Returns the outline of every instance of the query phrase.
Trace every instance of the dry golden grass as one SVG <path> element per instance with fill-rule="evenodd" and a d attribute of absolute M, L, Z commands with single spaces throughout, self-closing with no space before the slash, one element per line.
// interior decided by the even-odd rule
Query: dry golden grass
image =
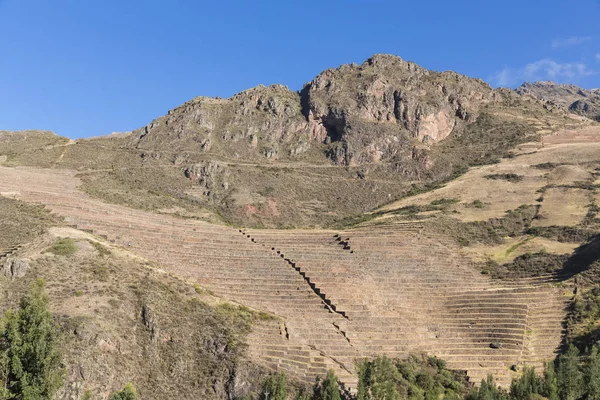
<path fill-rule="evenodd" d="M 436 190 L 400 200 L 382 207 L 377 211 L 390 211 L 412 205 L 427 205 L 443 199 L 458 199 L 459 202 L 449 207 L 449 211 L 453 212 L 452 216 L 462 221 L 476 221 L 502 217 L 507 210 L 515 209 L 524 204 L 536 204 L 536 200 L 539 196 L 538 190 L 547 184 L 542 170 L 533 168 L 514 159 L 507 159 L 498 164 L 474 168 L 457 179 Z M 503 179 L 491 180 L 485 177 L 496 174 L 515 174 L 522 177 L 522 181 L 514 183 Z M 482 204 L 481 208 L 472 205 L 479 200 Z"/>
<path fill-rule="evenodd" d="M 582 189 L 558 187 L 546 189 L 539 214 L 540 218 L 533 221 L 532 226 L 576 226 L 582 222 L 588 211 L 588 207 L 591 202 L 591 191 Z"/>
<path fill-rule="evenodd" d="M 15 256 L 29 260 L 30 268 L 25 277 L 15 280 L 0 278 L 0 290 L 3 294 L 0 312 L 16 307 L 19 298 L 39 276 L 45 279 L 50 301 L 50 309 L 61 326 L 64 360 L 67 372 L 67 382 L 58 395 L 62 398 L 81 398 L 84 392 L 92 393 L 90 399 L 104 399 L 128 382 L 133 382 L 142 399 L 221 399 L 227 397 L 227 382 L 234 370 L 246 387 L 236 395 L 249 394 L 256 390 L 266 371 L 244 360 L 245 337 L 254 321 L 265 319 L 264 315 L 213 297 L 210 293 L 162 271 L 159 266 L 85 232 L 64 226 L 52 227 L 50 221 L 44 229 L 22 238 L 28 242 Z M 35 221 L 40 212 L 38 207 L 27 205 L 6 218 L 16 223 Z M 151 317 L 144 320 L 141 309 L 150 309 Z M 10 205 L 20 205 L 18 201 L 10 199 Z M 66 244 L 69 251 L 62 251 Z"/>
<path fill-rule="evenodd" d="M 27 243 L 37 236 L 43 233 L 51 226 L 61 224 L 60 219 L 50 214 L 50 211 L 39 205 L 32 204 L 9 198 L 0 195 L 0 250 L 16 245 Z"/>
<path fill-rule="evenodd" d="M 600 167 L 600 143 L 558 143 L 535 149 L 531 149 L 526 153 L 512 158 L 502 159 L 501 163 L 473 168 L 463 175 L 439 189 L 402 199 L 379 208 L 376 212 L 388 213 L 409 206 L 424 206 L 443 199 L 459 199 L 458 203 L 448 208 L 451 215 L 461 221 L 475 221 L 502 217 L 507 210 L 516 208 L 524 204 L 538 204 L 546 187 L 553 185 L 574 185 L 579 186 L 583 183 L 592 184 L 596 179 L 596 168 Z M 548 189 L 548 196 L 544 195 L 542 207 L 546 222 L 538 222 L 543 225 L 552 223 L 569 225 L 580 222 L 580 216 L 587 214 L 585 209 L 590 202 L 586 197 L 586 192 L 574 189 L 563 193 L 557 189 Z M 519 177 L 520 181 L 514 181 L 498 179 L 490 180 L 487 175 L 513 174 Z M 565 213 L 558 209 L 558 202 L 563 202 L 569 210 Z M 556 212 L 566 216 L 554 220 L 550 213 Z M 545 168 L 538 167 L 544 164 L 550 164 Z"/>
<path fill-rule="evenodd" d="M 525 235 L 511 238 L 506 237 L 504 243 L 495 246 L 485 245 L 476 245 L 463 248 L 462 253 L 475 261 L 484 262 L 490 260 L 494 261 L 500 264 L 511 262 L 516 258 L 525 254 L 530 253 L 545 252 L 551 254 L 570 254 L 580 245 L 575 243 L 563 243 L 544 238 Z"/>
<path fill-rule="evenodd" d="M 380 208 L 373 214 L 375 218 L 367 223 L 374 224 L 425 219 L 428 226 L 439 226 L 439 232 L 445 232 L 443 226 L 456 226 L 451 230 L 470 230 L 469 226 L 460 223 L 496 221 L 505 217 L 507 210 L 514 210 L 523 205 L 539 206 L 539 210 L 531 222 L 532 227 L 580 228 L 593 229 L 597 224 L 595 215 L 600 199 L 597 188 L 600 166 L 600 140 L 600 127 L 585 128 L 581 135 L 575 131 L 560 132 L 552 136 L 553 140 L 544 142 L 544 148 L 539 144 L 524 145 L 515 151 L 515 156 L 501 160 L 498 164 L 476 167 L 441 188 L 397 201 Z M 585 240 L 563 243 L 545 238 L 526 235 L 527 227 L 515 232 L 515 237 L 475 239 L 477 229 L 470 236 L 474 240 L 459 240 L 463 246 L 462 252 L 477 262 L 493 261 L 499 264 L 512 262 L 515 258 L 529 253 L 570 254 Z M 443 209 L 432 210 L 432 205 L 452 198 L 455 203 L 448 202 Z M 408 214 L 404 210 L 417 210 Z M 485 230 L 481 230 L 480 234 L 485 235 Z"/>
<path fill-rule="evenodd" d="M 548 183 L 552 185 L 572 185 L 578 182 L 593 182 L 594 178 L 592 174 L 584 167 L 576 165 L 559 165 L 550 172 L 548 176 Z"/>

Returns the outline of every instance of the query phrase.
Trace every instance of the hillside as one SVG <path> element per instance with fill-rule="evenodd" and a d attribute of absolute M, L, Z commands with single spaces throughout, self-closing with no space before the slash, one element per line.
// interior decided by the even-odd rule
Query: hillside
<path fill-rule="evenodd" d="M 539 99 L 550 101 L 567 109 L 572 112 L 600 122 L 600 89 L 593 89 L 589 90 L 570 84 L 557 84 L 553 82 L 538 82 L 530 83 L 526 82 L 516 89 L 517 93 L 524 95 L 529 94 L 534 96 Z"/>
<path fill-rule="evenodd" d="M 5 159 L 4 165 L 25 165 L 79 170 L 85 192 L 110 202 L 139 208 L 243 226 L 288 228 L 331 225 L 373 209 L 410 193 L 450 179 L 473 165 L 495 162 L 518 144 L 539 139 L 539 135 L 589 123 L 566 111 L 507 90 L 493 90 L 482 81 L 451 72 L 430 71 L 395 56 L 375 55 L 360 65 L 352 64 L 324 71 L 297 93 L 279 85 L 249 89 L 228 99 L 198 97 L 130 134 L 72 141 L 46 133 L 0 133 L 0 160 Z"/>
<path fill-rule="evenodd" d="M 467 386 L 456 387 L 460 394 L 492 373 L 504 388 L 527 367 L 541 369 L 572 341 L 583 349 L 600 335 L 597 306 L 598 268 L 600 149 L 600 125 L 553 102 L 504 89 L 494 90 L 482 81 L 451 72 L 432 72 L 394 56 L 376 55 L 359 65 L 347 65 L 324 71 L 297 93 L 278 85 L 249 89 L 228 99 L 198 97 L 131 133 L 72 141 L 46 131 L 0 132 L 0 261 L 3 310 L 16 307 L 19 298 L 38 276 L 46 279 L 52 313 L 63 334 L 67 380 L 58 397 L 104 399 L 131 380 L 143 399 L 182 398 L 230 399 L 255 395 L 269 372 L 285 372 L 294 386 L 306 388 L 333 369 L 345 396 L 357 394 L 360 376 L 356 363 L 384 355 L 397 360 L 413 355 L 435 365 L 427 356 L 439 357 Z"/>
<path fill-rule="evenodd" d="M 43 207 L 0 196 L 0 288 L 2 292 L 2 312 L 15 307 L 19 299 L 37 278 L 44 277 L 48 290 L 51 310 L 60 327 L 67 381 L 57 396 L 61 399 L 104 399 L 128 383 L 133 381 L 143 399 L 188 398 L 220 399 L 254 393 L 262 382 L 266 370 L 248 362 L 242 355 L 245 351 L 245 337 L 260 316 L 246 308 L 226 302 L 200 290 L 188 282 L 165 272 L 159 266 L 97 236 L 69 227 L 63 219 Z"/>

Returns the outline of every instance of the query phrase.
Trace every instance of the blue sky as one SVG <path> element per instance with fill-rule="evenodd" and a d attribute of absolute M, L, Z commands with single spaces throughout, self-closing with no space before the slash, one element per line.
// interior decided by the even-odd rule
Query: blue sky
<path fill-rule="evenodd" d="M 296 90 L 324 69 L 352 62 L 360 63 L 374 53 L 392 53 L 434 70 L 452 70 L 487 81 L 494 86 L 517 86 L 525 80 L 550 80 L 575 83 L 588 88 L 600 87 L 600 0 L 556 1 L 521 0 L 483 1 L 285 0 L 243 1 L 159 0 L 0 0 L 0 130 L 45 129 L 73 138 L 86 137 L 139 128 L 180 104 L 198 95 L 227 97 L 258 84 L 282 83 Z"/>

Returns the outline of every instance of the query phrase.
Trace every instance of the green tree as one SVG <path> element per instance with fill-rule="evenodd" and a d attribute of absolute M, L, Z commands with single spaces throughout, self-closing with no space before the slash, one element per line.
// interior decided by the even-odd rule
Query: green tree
<path fill-rule="evenodd" d="M 551 361 L 545 364 L 544 373 L 543 386 L 543 395 L 549 400 L 559 400 L 558 387 L 558 381 L 554 365 L 554 362 Z"/>
<path fill-rule="evenodd" d="M 116 393 L 111 396 L 110 400 L 137 400 L 137 393 L 135 388 L 131 383 L 127 383 L 122 390 Z"/>
<path fill-rule="evenodd" d="M 279 373 L 281 374 L 272 375 L 267 378 L 263 384 L 259 398 L 261 400 L 287 400 L 287 381 L 285 373 Z"/>
<path fill-rule="evenodd" d="M 358 377 L 359 379 L 357 390 L 357 400 L 369 400 L 370 398 L 368 392 L 370 385 L 370 363 L 366 360 L 362 360 L 364 361 L 359 362 L 357 366 Z"/>
<path fill-rule="evenodd" d="M 585 367 L 585 380 L 587 396 L 586 395 L 587 399 L 592 400 L 600 400 L 600 356 L 598 353 L 598 348 L 595 344 L 591 350 L 587 361 Z"/>
<path fill-rule="evenodd" d="M 535 374 L 535 368 L 525 367 L 520 377 L 512 381 L 510 388 L 510 395 L 512 399 L 519 400 L 529 400 L 533 394 L 541 394 L 543 387 L 543 381 Z"/>
<path fill-rule="evenodd" d="M 21 298 L 19 310 L 15 312 L 7 312 L 4 317 L 0 334 L 0 360 L 4 387 L 0 398 L 13 398 L 19 400 L 36 400 L 52 398 L 64 381 L 64 371 L 61 366 L 61 360 L 62 356 L 59 347 L 58 330 L 48 309 L 48 298 L 45 292 L 45 283 L 43 279 L 39 279 L 33 286 L 28 295 Z"/>
<path fill-rule="evenodd" d="M 508 399 L 507 393 L 503 390 L 498 388 L 496 384 L 492 375 L 488 375 L 486 380 L 482 380 L 481 384 L 479 388 L 473 388 L 472 392 L 467 396 L 467 400 L 504 400 Z"/>
<path fill-rule="evenodd" d="M 372 362 L 370 374 L 370 399 L 375 400 L 398 400 L 401 398 L 397 388 L 397 383 L 400 378 L 400 374 L 394 364 L 385 356 L 376 359 Z"/>
<path fill-rule="evenodd" d="M 558 368 L 558 379 L 559 395 L 562 400 L 577 400 L 583 393 L 583 375 L 579 368 L 578 363 L 579 350 L 574 345 L 570 344 L 567 352 L 559 357 Z"/>
<path fill-rule="evenodd" d="M 332 369 L 330 369 L 327 374 L 326 378 L 321 383 L 317 382 L 317 386 L 315 389 L 315 393 L 312 400 L 341 400 L 341 396 L 339 390 L 337 377 Z"/>

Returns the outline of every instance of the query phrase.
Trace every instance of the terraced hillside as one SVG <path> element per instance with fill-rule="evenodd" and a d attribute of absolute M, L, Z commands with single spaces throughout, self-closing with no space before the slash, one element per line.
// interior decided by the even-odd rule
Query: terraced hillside
<path fill-rule="evenodd" d="M 308 382 L 333 367 L 347 389 L 355 390 L 357 381 L 353 363 L 356 359 L 384 353 L 394 357 L 416 352 L 426 352 L 446 359 L 450 368 L 467 370 L 470 377 L 477 381 L 492 372 L 501 384 L 509 384 L 512 365 L 539 365 L 552 357 L 560 344 L 567 289 L 557 287 L 543 278 L 517 281 L 495 281 L 477 271 L 452 242 L 424 233 L 416 223 L 401 223 L 342 231 L 324 230 L 244 230 L 104 203 L 79 191 L 75 173 L 68 170 L 0 167 L 0 194 L 43 204 L 79 228 L 90 230 L 149 259 L 159 262 L 172 272 L 199 284 L 220 296 L 273 314 L 279 317 L 262 322 L 251 335 L 249 353 L 253 359 L 269 367 L 279 369 Z"/>

